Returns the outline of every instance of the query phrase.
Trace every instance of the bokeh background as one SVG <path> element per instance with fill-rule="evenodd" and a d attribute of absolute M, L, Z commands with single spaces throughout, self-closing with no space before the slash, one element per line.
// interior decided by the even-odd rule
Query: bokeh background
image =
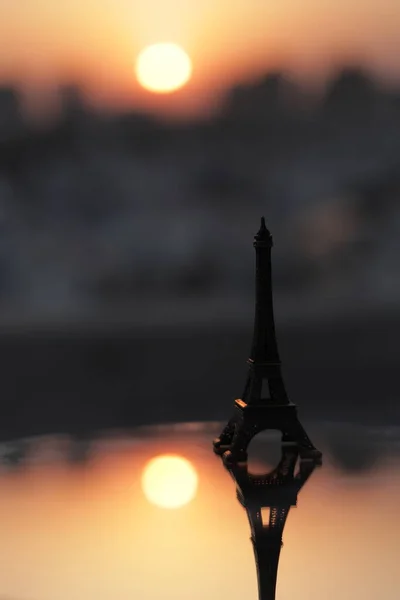
<path fill-rule="evenodd" d="M 127 2 L 123 0 L 52 2 L 45 0 L 1 1 L 0 38 L 0 346 L 2 397 L 1 435 L 7 438 L 44 431 L 84 433 L 92 429 L 167 420 L 226 419 L 234 398 L 242 393 L 252 333 L 254 293 L 254 252 L 251 241 L 263 214 L 274 236 L 273 273 L 278 340 L 289 393 L 305 415 L 327 419 L 395 423 L 400 420 L 397 386 L 400 284 L 400 56 L 396 49 L 400 32 L 400 5 L 394 0 L 347 3 L 343 0 L 284 0 L 278 3 L 249 0 Z M 168 96 L 143 91 L 134 79 L 134 59 L 146 44 L 168 40 L 182 45 L 193 59 L 193 78 L 185 88 Z"/>

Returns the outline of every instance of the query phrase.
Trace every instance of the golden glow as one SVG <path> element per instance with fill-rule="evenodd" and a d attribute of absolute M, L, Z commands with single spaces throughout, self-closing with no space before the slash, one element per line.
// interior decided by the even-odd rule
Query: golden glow
<path fill-rule="evenodd" d="M 142 487 L 146 497 L 151 503 L 164 508 L 178 508 L 190 502 L 195 496 L 197 491 L 198 479 L 196 471 L 189 461 L 179 456 L 171 455 L 164 455 L 153 458 L 146 466 L 142 478 Z"/>
<path fill-rule="evenodd" d="M 138 55 L 136 63 L 136 75 L 139 82 L 144 88 L 150 91 L 158 93 L 170 93 L 184 86 L 190 79 L 192 72 L 192 64 L 190 59 L 186 52 L 179 46 L 171 43 L 159 43 L 147 47 Z"/>
<path fill-rule="evenodd" d="M 366 63 L 383 76 L 398 77 L 400 62 L 398 47 L 400 15 L 400 3 L 395 0 L 356 0 L 351 3 L 345 0 L 327 0 L 321 3 L 316 0 L 269 2 L 253 2 L 250 11 L 248 0 L 169 0 L 165 2 L 154 0 L 131 2 L 124 0 L 70 0 L 66 2 L 51 2 L 47 0 L 1 1 L 0 37 L 2 44 L 0 67 L 0 85 L 14 83 L 26 90 L 27 103 L 42 104 L 41 91 L 52 94 L 59 83 L 75 82 L 83 87 L 86 95 L 94 105 L 128 109 L 136 109 L 178 116 L 194 116 L 207 113 L 219 100 L 226 87 L 243 80 L 252 80 L 268 71 L 282 68 L 300 80 L 318 78 L 343 61 Z M 168 97 L 146 93 L 134 74 L 134 61 L 141 51 L 157 40 L 173 40 L 187 51 L 195 67 L 191 85 Z"/>
<path fill-rule="evenodd" d="M 168 432 L 114 442 L 108 438 L 99 441 L 92 460 L 77 468 L 51 457 L 40 463 L 33 461 L 13 472 L 0 467 L 0 521 L 3 549 L 0 576 L 0 597 L 17 599 L 63 600 L 158 599 L 169 597 L 177 599 L 204 600 L 205 584 L 232 600 L 257 597 L 257 581 L 248 520 L 236 497 L 234 482 L 209 449 L 209 441 L 218 431 L 178 433 Z M 325 598 L 397 600 L 400 577 L 398 566 L 398 551 L 400 472 L 397 460 L 393 454 L 394 468 L 352 477 L 342 475 L 327 462 L 300 491 L 298 509 L 292 509 L 284 533 L 284 545 L 279 566 L 278 597 L 311 600 Z M 155 510 L 141 491 L 143 466 L 154 456 L 166 456 L 166 447 L 169 454 L 186 457 L 195 465 L 200 483 L 195 501 L 184 510 L 171 511 Z M 375 518 L 377 505 L 381 509 L 384 520 Z M 240 565 L 235 576 L 227 565 Z M 64 453 L 62 440 L 61 447 L 53 455 Z M 381 561 L 376 559 L 378 542 Z M 316 565 L 310 577 L 310 564 Z"/>

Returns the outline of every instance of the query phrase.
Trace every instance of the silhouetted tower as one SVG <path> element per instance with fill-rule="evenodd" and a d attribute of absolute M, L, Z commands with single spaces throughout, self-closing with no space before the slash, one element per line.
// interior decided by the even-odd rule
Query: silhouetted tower
<path fill-rule="evenodd" d="M 242 462 L 247 460 L 247 448 L 252 438 L 263 430 L 272 429 L 281 431 L 283 442 L 298 444 L 301 458 L 321 458 L 321 454 L 314 446 L 299 421 L 296 405 L 290 402 L 286 392 L 281 372 L 281 364 L 278 352 L 274 321 L 272 290 L 271 261 L 272 237 L 265 225 L 265 220 L 262 216 L 260 229 L 253 240 L 256 251 L 256 298 L 254 332 L 251 353 L 248 361 L 249 369 L 246 383 L 242 398 L 235 401 L 235 412 L 218 439 L 214 440 L 214 450 L 217 454 L 224 455 L 224 462 L 234 461 Z"/>
<path fill-rule="evenodd" d="M 301 460 L 299 464 L 299 472 L 295 474 L 296 463 L 299 455 L 298 450 L 295 446 L 282 447 L 282 457 L 278 466 L 268 474 L 262 475 L 253 475 L 248 472 L 247 464 L 241 464 L 235 463 L 226 467 L 237 485 L 237 499 L 246 510 L 251 530 L 251 539 L 254 551 L 258 582 L 259 600 L 275 600 L 277 578 L 283 531 L 291 507 L 296 506 L 298 493 L 314 470 L 318 463 L 307 459 Z"/>

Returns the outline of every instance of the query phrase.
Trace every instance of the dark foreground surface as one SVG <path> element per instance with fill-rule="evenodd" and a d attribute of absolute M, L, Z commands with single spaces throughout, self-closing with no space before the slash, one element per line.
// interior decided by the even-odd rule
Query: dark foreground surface
<path fill-rule="evenodd" d="M 3 334 L 0 338 L 2 416 L 0 430 L 3 439 L 49 432 L 83 433 L 90 430 L 109 427 L 130 427 L 150 422 L 216 420 L 225 420 L 230 413 L 234 398 L 241 395 L 246 375 L 246 361 L 252 334 L 251 324 L 247 327 L 211 326 L 165 327 L 161 330 L 126 331 L 122 333 L 25 333 Z M 309 418 L 381 424 L 400 424 L 398 375 L 400 320 L 386 317 L 379 320 L 362 319 L 332 323 L 310 327 L 277 327 L 278 339 L 286 385 L 292 401 L 299 405 L 300 415 Z"/>

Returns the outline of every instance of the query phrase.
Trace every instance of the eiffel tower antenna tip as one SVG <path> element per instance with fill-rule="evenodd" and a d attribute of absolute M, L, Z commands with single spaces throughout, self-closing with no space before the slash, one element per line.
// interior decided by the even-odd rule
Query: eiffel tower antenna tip
<path fill-rule="evenodd" d="M 261 240 L 266 240 L 270 238 L 271 234 L 269 230 L 267 229 L 264 216 L 262 216 L 261 219 L 261 225 L 259 230 L 256 235 L 256 239 Z"/>

